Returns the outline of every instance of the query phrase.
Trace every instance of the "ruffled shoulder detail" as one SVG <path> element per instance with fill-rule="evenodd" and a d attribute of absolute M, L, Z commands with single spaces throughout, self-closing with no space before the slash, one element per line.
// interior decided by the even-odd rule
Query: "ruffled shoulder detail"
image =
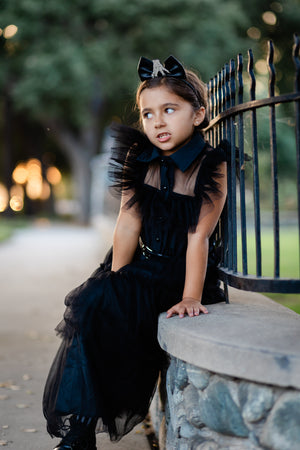
<path fill-rule="evenodd" d="M 134 128 L 115 123 L 111 127 L 111 135 L 114 141 L 111 151 L 111 156 L 109 164 L 109 175 L 111 183 L 111 186 L 116 194 L 121 194 L 123 190 L 128 190 L 133 189 L 137 192 L 139 187 L 142 185 L 147 167 L 145 163 L 138 161 L 138 156 L 143 152 L 148 149 L 151 151 L 151 144 L 145 134 Z M 132 206 L 138 199 L 133 196 L 128 207 Z"/>
<path fill-rule="evenodd" d="M 227 156 L 229 153 L 229 145 L 228 141 L 224 140 L 215 148 L 214 148 L 209 145 L 207 145 L 203 152 L 203 154 L 197 178 L 195 188 L 195 193 L 196 197 L 201 198 L 201 200 L 205 200 L 211 202 L 210 194 L 216 194 L 220 193 L 218 180 L 222 177 L 217 167 L 223 162 L 227 161 Z"/>

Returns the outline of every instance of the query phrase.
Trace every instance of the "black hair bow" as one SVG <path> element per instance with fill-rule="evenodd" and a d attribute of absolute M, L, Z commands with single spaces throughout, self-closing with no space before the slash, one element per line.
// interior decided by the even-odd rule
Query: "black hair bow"
<path fill-rule="evenodd" d="M 141 56 L 138 66 L 138 73 L 141 80 L 142 81 L 153 78 L 166 76 L 169 77 L 173 77 L 186 80 L 186 74 L 183 66 L 174 56 L 170 56 L 164 61 L 164 65 L 161 64 L 159 60 L 151 60 Z"/>

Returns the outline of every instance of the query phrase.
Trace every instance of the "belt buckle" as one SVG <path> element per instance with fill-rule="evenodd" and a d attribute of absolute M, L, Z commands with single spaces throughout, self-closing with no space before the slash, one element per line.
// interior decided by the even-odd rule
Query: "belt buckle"
<path fill-rule="evenodd" d="M 147 253 L 147 248 L 143 242 L 141 245 L 142 253 L 146 260 L 147 258 L 147 260 L 150 259 L 151 254 L 148 251 Z"/>

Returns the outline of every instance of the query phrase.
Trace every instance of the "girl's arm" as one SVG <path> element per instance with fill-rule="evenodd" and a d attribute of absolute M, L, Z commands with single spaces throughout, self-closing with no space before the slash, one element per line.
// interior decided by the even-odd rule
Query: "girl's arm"
<path fill-rule="evenodd" d="M 201 314 L 199 312 L 208 313 L 207 309 L 201 304 L 202 293 L 206 274 L 208 257 L 209 239 L 216 226 L 225 203 L 227 191 L 226 163 L 224 162 L 219 167 L 219 173 L 223 175 L 218 181 L 220 194 L 215 194 L 210 196 L 212 203 L 206 202 L 202 205 L 197 227 L 195 233 L 188 233 L 188 243 L 186 257 L 186 271 L 185 282 L 182 301 L 175 305 L 166 312 L 168 318 L 177 313 L 181 319 L 187 313 L 190 317 Z"/>
<path fill-rule="evenodd" d="M 131 208 L 127 209 L 125 205 L 131 196 L 133 192 L 127 191 L 122 194 L 120 210 L 114 232 L 113 239 L 113 248 L 112 271 L 116 271 L 132 261 L 138 242 L 141 229 L 141 218 L 137 206 L 133 205 Z"/>

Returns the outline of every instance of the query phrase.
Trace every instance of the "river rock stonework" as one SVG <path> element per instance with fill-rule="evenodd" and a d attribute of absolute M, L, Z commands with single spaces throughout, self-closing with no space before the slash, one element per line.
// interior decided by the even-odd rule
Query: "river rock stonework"
<path fill-rule="evenodd" d="M 159 436 L 160 450 L 252 450 L 256 449 L 273 450 L 300 450 L 300 350 L 299 346 L 300 326 L 300 315 L 276 303 L 260 294 L 236 290 L 229 288 L 230 302 L 207 305 L 209 314 L 202 314 L 196 317 L 177 317 L 167 318 L 165 313 L 160 314 L 158 326 L 158 340 L 168 359 L 160 384 L 151 406 L 151 415 L 154 428 Z"/>
<path fill-rule="evenodd" d="M 283 450 L 295 450 L 300 448 L 300 391 L 295 389 L 289 389 L 256 383 L 232 377 L 221 375 L 202 369 L 171 356 L 168 369 L 160 384 L 160 394 L 156 394 L 152 406 L 153 425 L 160 437 L 160 449 L 175 450 L 249 450 L 260 449 Z M 165 387 L 166 393 L 161 389 Z"/>

